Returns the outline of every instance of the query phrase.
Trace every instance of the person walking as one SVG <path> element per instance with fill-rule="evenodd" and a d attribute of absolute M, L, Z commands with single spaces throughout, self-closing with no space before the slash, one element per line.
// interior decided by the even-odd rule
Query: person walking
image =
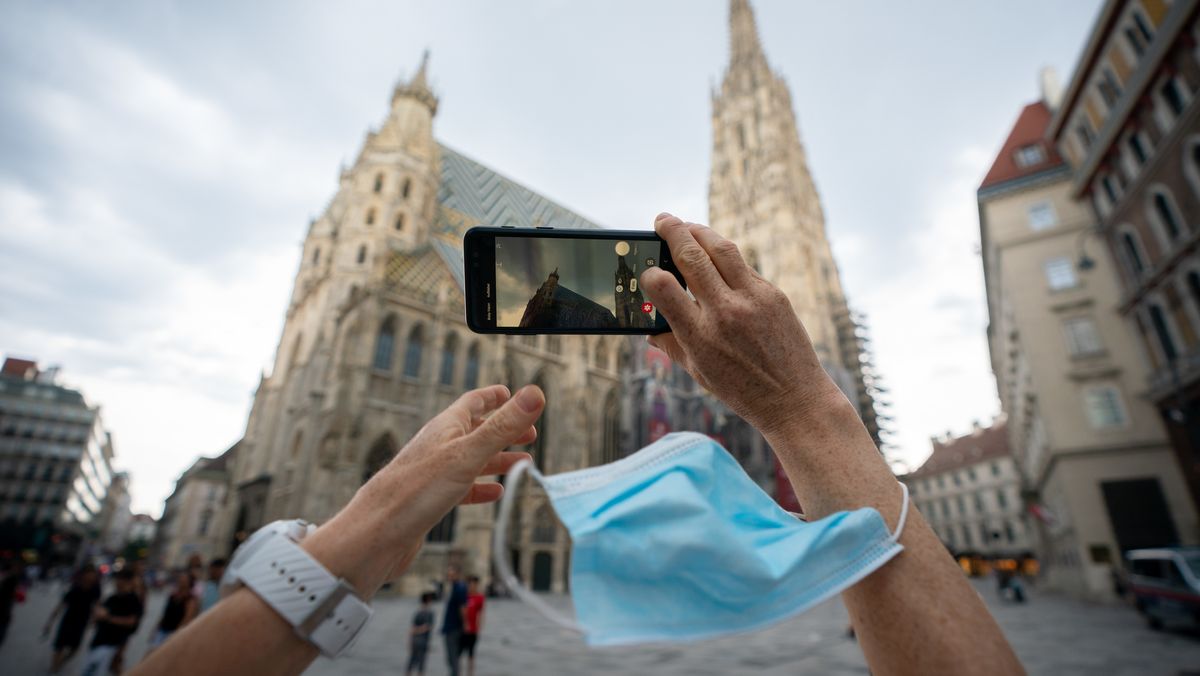
<path fill-rule="evenodd" d="M 18 597 L 23 576 L 23 569 L 19 560 L 15 559 L 6 559 L 0 565 L 0 644 L 3 644 L 11 618 L 13 605 L 18 602 Z"/>
<path fill-rule="evenodd" d="M 155 649 L 172 634 L 192 620 L 198 613 L 199 602 L 194 593 L 195 585 L 191 572 L 180 572 L 176 574 L 175 586 L 167 601 L 157 629 L 150 644 L 150 650 Z"/>
<path fill-rule="evenodd" d="M 84 633 L 91 619 L 93 611 L 101 596 L 98 573 L 93 565 L 88 564 L 81 568 L 75 576 L 69 588 L 46 621 L 43 630 L 43 637 L 48 637 L 56 618 L 61 617 L 53 644 L 53 652 L 50 673 L 55 674 L 73 657 L 81 644 Z"/>
<path fill-rule="evenodd" d="M 94 611 L 96 630 L 80 674 L 84 676 L 108 676 L 116 656 L 131 635 L 135 632 L 143 612 L 143 604 L 135 590 L 133 570 L 125 569 L 115 574 L 116 591 L 102 605 Z"/>
<path fill-rule="evenodd" d="M 199 601 L 200 601 L 199 612 L 203 613 L 213 607 L 220 599 L 220 584 L 227 565 L 226 559 L 217 558 L 210 561 L 208 568 L 208 576 L 203 585 Z"/>
<path fill-rule="evenodd" d="M 425 666 L 434 619 L 432 604 L 435 598 L 434 593 L 426 592 L 420 596 L 420 607 L 414 616 L 409 634 L 410 640 L 410 656 L 406 671 L 406 676 L 413 673 L 424 674 Z"/>
<path fill-rule="evenodd" d="M 482 625 L 482 618 L 485 601 L 484 595 L 481 593 L 478 576 L 470 576 L 468 580 L 466 605 L 463 610 L 464 623 L 461 644 L 461 653 L 467 657 L 467 676 L 474 676 L 475 664 L 475 650 Z"/>
<path fill-rule="evenodd" d="M 447 570 L 447 599 L 441 632 L 443 636 L 446 650 L 446 655 L 450 676 L 459 676 L 459 669 L 463 628 L 463 610 L 467 600 L 467 586 L 462 582 L 458 569 L 452 567 Z"/>

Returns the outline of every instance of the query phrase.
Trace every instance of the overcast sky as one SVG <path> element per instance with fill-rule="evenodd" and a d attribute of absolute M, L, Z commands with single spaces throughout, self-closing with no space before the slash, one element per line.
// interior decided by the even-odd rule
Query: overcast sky
<path fill-rule="evenodd" d="M 354 158 L 367 128 L 382 122 L 396 77 L 412 71 L 425 47 L 432 49 L 431 76 L 442 101 L 434 128 L 440 140 L 608 227 L 647 227 L 659 210 L 705 221 L 710 142 L 710 90 L 728 59 L 726 0 L 622 1 L 430 2 L 382 3 L 8 2 L 0 6 L 0 352 L 64 366 L 64 379 L 101 407 L 116 441 L 117 465 L 133 472 L 134 509 L 158 514 L 174 480 L 198 455 L 217 455 L 240 437 L 259 373 L 271 364 L 306 225 L 328 203 L 341 165 Z M 900 456 L 915 464 L 929 453 L 929 436 L 991 418 L 999 409 L 987 356 L 974 191 L 1023 104 L 1038 98 L 1038 69 L 1055 65 L 1066 82 L 1101 0 L 973 2 L 837 2 L 758 0 L 754 3 L 768 60 L 788 81 L 850 304 L 869 316 L 877 363 L 890 388 Z"/>

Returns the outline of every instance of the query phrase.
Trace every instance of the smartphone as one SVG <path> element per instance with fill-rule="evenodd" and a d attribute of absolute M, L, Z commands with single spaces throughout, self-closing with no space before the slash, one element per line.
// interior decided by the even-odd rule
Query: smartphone
<path fill-rule="evenodd" d="M 465 286 L 467 322 L 470 329 L 479 333 L 526 334 L 655 334 L 670 331 L 666 321 L 639 288 L 639 275 L 649 267 L 660 267 L 684 282 L 674 265 L 667 244 L 651 231 L 583 230 L 555 230 L 547 227 L 525 228 L 505 227 L 472 227 L 464 236 Z"/>

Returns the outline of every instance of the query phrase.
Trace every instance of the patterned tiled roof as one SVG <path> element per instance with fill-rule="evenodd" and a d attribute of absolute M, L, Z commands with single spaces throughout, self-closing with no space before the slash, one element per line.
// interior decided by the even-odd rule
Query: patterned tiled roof
<path fill-rule="evenodd" d="M 437 288 L 446 278 L 448 274 L 453 278 L 452 266 L 445 253 L 435 246 L 426 246 L 411 252 L 393 252 L 387 264 L 385 278 L 389 287 L 404 289 L 406 293 L 421 297 L 428 302 L 434 302 L 436 298 Z M 454 252 L 451 257 L 456 256 L 461 262 L 461 252 Z M 458 282 L 459 290 L 463 290 L 463 282 Z"/>
<path fill-rule="evenodd" d="M 1060 166 L 1064 163 L 1053 144 L 1043 136 L 1051 118 L 1050 110 L 1043 101 L 1037 101 L 1026 106 L 1022 111 L 988 173 L 980 186 L 981 190 L 1006 182 Z M 1017 149 L 1033 145 L 1041 147 L 1045 158 L 1040 162 L 1026 167 L 1019 166 L 1016 160 Z"/>
<path fill-rule="evenodd" d="M 932 454 L 917 470 L 908 476 L 914 478 L 939 474 L 989 460 L 1010 456 L 1006 423 L 999 422 L 990 427 L 978 429 L 967 435 L 943 441 L 934 441 Z"/>
<path fill-rule="evenodd" d="M 520 227 L 551 226 L 558 228 L 591 229 L 601 226 L 565 208 L 440 143 L 442 179 L 438 194 L 439 204 L 465 218 L 448 220 L 459 220 L 454 225 L 460 228 L 459 233 L 475 225 L 512 225 Z"/>
<path fill-rule="evenodd" d="M 513 225 L 518 227 L 551 226 L 556 228 L 597 229 L 601 226 L 440 143 L 442 179 L 438 191 L 439 207 L 433 229 L 430 248 L 407 254 L 395 253 L 389 265 L 388 282 L 408 286 L 420 292 L 433 293 L 444 271 L 434 262 L 440 260 L 462 293 L 465 288 L 465 268 L 462 256 L 462 236 L 466 230 L 477 225 Z"/>

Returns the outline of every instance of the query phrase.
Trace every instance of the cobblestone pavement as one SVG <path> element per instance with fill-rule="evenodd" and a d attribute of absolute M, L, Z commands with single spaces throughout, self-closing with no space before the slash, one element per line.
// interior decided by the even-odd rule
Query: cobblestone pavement
<path fill-rule="evenodd" d="M 691 644 L 587 649 L 579 638 L 549 623 L 517 600 L 490 600 L 477 665 L 478 676 L 517 676 L 545 674 L 686 674 L 690 675 L 759 674 L 867 674 L 866 666 L 856 643 L 844 635 L 848 617 L 839 600 L 830 601 L 797 618 L 763 631 Z M 1129 608 L 1083 603 L 1031 591 L 1031 602 L 1021 605 L 996 603 L 991 585 L 979 582 L 978 587 L 1031 674 L 1119 674 L 1142 675 L 1200 673 L 1200 638 L 1194 634 L 1151 631 Z M 320 659 L 307 673 L 319 676 L 402 672 L 407 660 L 406 632 L 417 602 L 410 598 L 378 598 L 375 616 L 349 654 L 336 662 Z M 27 602 L 16 608 L 7 640 L 0 649 L 0 675 L 46 674 L 50 645 L 40 638 L 40 628 L 56 600 L 49 586 L 33 590 Z M 150 610 L 128 649 L 129 665 L 140 659 L 166 598 L 155 594 L 149 605 Z M 436 675 L 447 673 L 442 644 L 434 637 L 426 673 Z M 571 606 L 567 597 L 547 597 L 553 605 L 567 611 Z M 62 673 L 76 674 L 82 661 L 77 657 Z"/>

